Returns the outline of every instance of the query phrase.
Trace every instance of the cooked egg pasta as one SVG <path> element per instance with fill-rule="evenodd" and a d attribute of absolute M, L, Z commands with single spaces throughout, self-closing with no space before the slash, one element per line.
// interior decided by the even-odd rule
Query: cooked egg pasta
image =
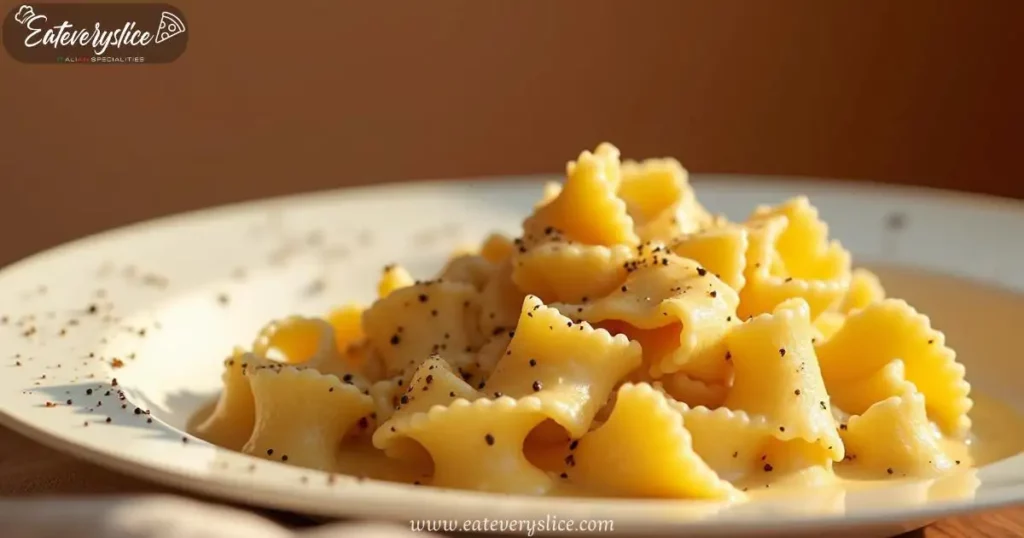
<path fill-rule="evenodd" d="M 789 298 L 801 298 L 808 302 L 812 319 L 842 299 L 849 286 L 851 267 L 850 255 L 837 240 L 828 240 L 828 229 L 806 197 L 797 197 L 777 207 L 760 206 L 756 209 L 747 224 L 750 235 L 747 257 L 746 284 L 741 293 L 740 314 L 744 317 L 771 312 L 775 306 Z"/>
<path fill-rule="evenodd" d="M 849 460 L 854 464 L 879 476 L 893 475 L 900 476 L 936 476 L 953 467 L 954 463 L 943 451 L 937 441 L 937 437 L 928 420 L 925 409 L 925 399 L 920 393 L 910 390 L 901 395 L 888 398 L 874 404 L 861 415 L 851 417 L 841 434 L 847 447 Z"/>
<path fill-rule="evenodd" d="M 519 401 L 507 396 L 494 399 L 478 399 L 472 402 L 462 398 L 452 398 L 449 404 L 405 415 L 397 415 L 380 427 L 374 435 L 374 445 L 385 450 L 393 449 L 403 440 L 412 440 L 424 447 L 429 453 L 434 463 L 434 472 L 431 484 L 436 486 L 508 493 L 543 494 L 551 488 L 553 481 L 546 473 L 532 465 L 523 454 L 523 444 L 528 434 L 545 419 L 540 400 L 533 396 Z"/>
<path fill-rule="evenodd" d="M 292 462 L 296 465 L 328 471 L 335 469 L 337 451 L 346 433 L 357 427 L 367 427 L 373 408 L 372 399 L 354 386 L 343 382 L 335 376 L 321 374 L 312 369 L 299 369 L 294 367 L 277 365 L 260 367 L 248 373 L 251 388 L 256 405 L 254 429 L 251 436 L 242 448 L 242 452 L 262 458 Z"/>
<path fill-rule="evenodd" d="M 688 406 L 680 402 L 670 400 L 670 404 L 682 415 L 686 429 L 691 433 L 695 452 L 722 478 L 733 483 L 750 483 L 771 482 L 765 477 L 798 473 L 810 469 L 820 470 L 819 476 L 831 474 L 832 462 L 830 457 L 816 445 L 801 439 L 780 439 L 781 433 L 764 417 L 722 407 L 713 410 L 703 406 Z"/>
<path fill-rule="evenodd" d="M 605 402 L 617 382 L 641 363 L 641 347 L 623 336 L 612 337 L 607 331 L 592 328 L 588 323 L 575 323 L 553 308 L 545 306 L 536 296 L 528 296 L 524 302 L 515 333 L 508 346 L 506 355 L 501 358 L 482 390 L 496 397 L 507 395 L 518 398 L 533 394 L 540 403 L 543 413 L 568 431 L 571 437 L 578 438 L 588 430 L 597 411 Z"/>
<path fill-rule="evenodd" d="M 299 364 L 326 374 L 332 374 L 358 384 L 362 389 L 369 385 L 359 372 L 359 368 L 365 360 L 360 358 L 354 351 L 342 354 L 337 346 L 338 338 L 332 324 L 326 320 L 299 316 L 292 316 L 287 318 L 271 322 L 262 329 L 252 346 L 253 353 L 261 357 L 268 357 L 273 350 L 280 352 L 287 364 Z"/>
<path fill-rule="evenodd" d="M 549 303 L 575 303 L 587 300 L 592 297 L 602 297 L 621 285 L 627 275 L 626 265 L 633 258 L 633 249 L 623 245 L 608 247 L 597 245 L 568 244 L 562 241 L 551 241 L 534 247 L 516 257 L 511 277 L 516 286 L 527 293 L 537 296 Z"/>
<path fill-rule="evenodd" d="M 444 352 L 444 357 L 458 367 L 472 362 L 474 349 L 484 342 L 478 328 L 480 295 L 471 284 L 455 282 L 435 281 L 416 284 L 396 289 L 373 304 L 363 315 L 363 326 L 368 340 L 381 357 L 386 367 L 387 375 L 395 375 L 414 367 L 433 353 Z"/>
<path fill-rule="evenodd" d="M 746 282 L 744 271 L 746 267 L 749 236 L 747 228 L 733 225 L 724 226 L 676 237 L 669 246 L 669 250 L 682 257 L 695 260 L 738 293 L 742 290 Z"/>
<path fill-rule="evenodd" d="M 640 162 L 626 161 L 621 164 L 621 181 L 617 194 L 626 203 L 627 211 L 634 221 L 637 234 L 642 241 L 656 241 L 667 242 L 681 234 L 697 232 L 711 223 L 711 217 L 699 203 L 688 181 L 688 173 L 676 159 L 660 159 L 650 159 Z"/>
<path fill-rule="evenodd" d="M 790 299 L 777 306 L 772 314 L 762 314 L 746 322 L 731 332 L 727 339 L 728 351 L 727 359 L 734 367 L 733 384 L 724 403 L 725 407 L 763 416 L 778 430 L 778 437 L 783 440 L 797 439 L 820 444 L 836 462 L 844 457 L 843 445 L 837 433 L 837 427 L 829 410 L 830 399 L 825 386 L 811 339 L 813 334 L 809 307 L 803 299 Z"/>
<path fill-rule="evenodd" d="M 887 299 L 873 304 L 851 314 L 840 329 L 830 338 L 816 347 L 826 385 L 836 386 L 870 377 L 895 359 L 901 359 L 904 366 L 906 380 L 915 385 L 924 398 L 928 414 L 946 434 L 959 438 L 964 437 L 970 428 L 968 413 L 973 404 L 969 396 L 970 386 L 965 379 L 965 368 L 955 360 L 955 352 L 945 344 L 945 338 L 942 333 L 931 328 L 929 318 L 918 313 L 903 300 Z"/>
<path fill-rule="evenodd" d="M 673 373 L 659 379 L 658 385 L 670 396 L 674 399 L 690 406 L 702 406 L 714 409 L 723 405 L 729 388 L 725 383 L 709 383 L 694 379 L 683 373 Z"/>
<path fill-rule="evenodd" d="M 695 378 L 707 381 L 722 381 L 727 375 L 730 366 L 722 359 L 726 352 L 724 338 L 734 323 L 738 298 L 736 292 L 696 262 L 676 256 L 659 244 L 643 248 L 643 257 L 630 263 L 628 276 L 620 288 L 597 300 L 582 304 L 557 306 L 563 313 L 592 323 L 613 322 L 610 327 L 639 342 L 644 350 L 644 363 L 655 378 L 668 373 L 682 371 Z"/>
<path fill-rule="evenodd" d="M 563 475 L 573 482 L 610 496 L 699 498 L 706 499 L 729 499 L 743 496 L 730 483 L 720 478 L 694 451 L 692 437 L 685 427 L 685 420 L 668 402 L 666 397 L 646 384 L 626 384 L 619 389 L 615 406 L 607 422 L 582 438 L 569 456 L 569 470 Z"/>
<path fill-rule="evenodd" d="M 246 371 L 251 367 L 255 368 L 273 363 L 247 352 L 240 348 L 236 348 L 231 356 L 224 360 L 224 370 L 221 377 L 223 388 L 210 415 L 197 426 L 197 434 L 212 443 L 235 450 L 240 450 L 252 434 L 255 418 L 255 404 Z"/>
<path fill-rule="evenodd" d="M 698 201 L 684 167 L 672 158 L 620 162 L 619 150 L 607 142 L 567 163 L 565 183 L 548 182 L 517 237 L 495 234 L 453 252 L 431 280 L 418 281 L 399 264 L 385 265 L 371 304 L 346 303 L 320 318 L 288 316 L 265 325 L 249 349 L 238 348 L 223 364 L 223 390 L 208 417 L 197 418 L 196 433 L 211 442 L 269 460 L 306 467 L 451 488 L 529 495 L 581 492 L 608 496 L 740 500 L 775 483 L 819 487 L 850 470 L 871 478 L 934 477 L 958 466 L 942 437 L 962 439 L 969 433 L 970 387 L 943 334 L 902 300 L 888 298 L 879 278 L 865 268 L 851 269 L 851 259 L 805 196 L 755 209 L 745 223 L 710 214 Z M 389 468 L 367 473 L 375 458 Z"/>
<path fill-rule="evenodd" d="M 527 246 L 540 242 L 553 230 L 557 230 L 569 240 L 585 244 L 610 246 L 618 244 L 637 245 L 640 241 L 634 230 L 633 221 L 628 214 L 625 202 L 615 195 L 621 180 L 617 149 L 602 146 L 594 153 L 583 151 L 576 162 L 569 164 L 568 178 L 563 188 L 553 200 L 539 208 L 523 224 L 524 234 L 523 239 Z"/>

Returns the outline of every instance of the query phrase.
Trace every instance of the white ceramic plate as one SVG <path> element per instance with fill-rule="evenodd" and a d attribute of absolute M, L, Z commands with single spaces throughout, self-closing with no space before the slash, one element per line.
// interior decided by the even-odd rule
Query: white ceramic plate
<path fill-rule="evenodd" d="M 190 213 L 109 232 L 48 251 L 0 271 L 0 422 L 39 441 L 113 469 L 196 492 L 252 504 L 320 515 L 389 519 L 612 519 L 617 532 L 683 535 L 850 532 L 859 535 L 898 532 L 946 515 L 1024 501 L 1024 456 L 1011 444 L 998 461 L 946 481 L 895 481 L 860 490 L 778 496 L 736 505 L 686 501 L 609 500 L 517 497 L 442 490 L 342 477 L 332 482 L 322 473 L 252 458 L 216 447 L 182 433 L 189 415 L 218 391 L 221 361 L 234 344 L 249 344 L 263 322 L 292 313 L 319 314 L 347 300 L 370 301 L 381 265 L 397 260 L 417 275 L 434 272 L 454 247 L 479 240 L 490 230 L 514 232 L 541 192 L 540 178 L 395 185 L 298 196 Z M 1017 292 L 1024 290 L 1024 256 L 1019 255 L 1024 228 L 1022 205 L 1009 201 L 923 190 L 775 178 L 709 177 L 694 182 L 707 207 L 741 219 L 757 204 L 777 202 L 793 194 L 806 193 L 858 261 L 883 262 L 927 269 L 1001 285 L 1008 291 L 986 295 L 996 302 L 966 317 L 964 301 L 980 289 L 940 280 L 907 298 L 931 315 L 960 353 L 976 392 L 989 393 L 1022 410 L 1024 398 L 1017 386 L 1023 374 L 1012 315 L 1021 313 Z"/>

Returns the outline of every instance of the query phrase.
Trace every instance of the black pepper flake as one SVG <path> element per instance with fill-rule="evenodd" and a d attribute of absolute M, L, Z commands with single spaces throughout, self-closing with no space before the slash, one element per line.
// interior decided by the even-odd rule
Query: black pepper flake
<path fill-rule="evenodd" d="M 535 367 L 537 363 L 538 362 L 534 359 L 530 359 L 529 361 L 529 365 L 532 367 Z"/>
<path fill-rule="evenodd" d="M 570 443 L 569 448 L 571 450 L 575 450 L 578 446 L 579 442 L 578 440 L 574 440 Z"/>
<path fill-rule="evenodd" d="M 533 390 L 536 392 L 540 391 L 542 389 L 542 385 L 540 381 L 534 381 L 532 385 Z"/>
<path fill-rule="evenodd" d="M 434 317 L 438 316 L 438 310 L 434 309 L 432 310 L 431 311 L 431 315 Z"/>
<path fill-rule="evenodd" d="M 366 429 L 369 425 L 369 422 L 367 417 L 361 417 L 358 423 L 360 428 Z"/>
<path fill-rule="evenodd" d="M 142 414 L 142 410 L 139 408 L 135 408 L 134 410 L 134 414 L 136 415 L 140 415 Z"/>
<path fill-rule="evenodd" d="M 153 422 L 152 418 L 147 418 L 146 422 L 150 424 Z"/>
<path fill-rule="evenodd" d="M 930 345 L 934 343 L 934 340 L 930 339 L 929 341 L 928 339 L 928 344 L 930 344 Z"/>
<path fill-rule="evenodd" d="M 705 269 L 702 267 L 698 267 L 697 270 L 698 275 L 702 277 L 706 275 L 707 273 L 706 269 Z"/>
<path fill-rule="evenodd" d="M 281 460 L 281 461 L 286 462 L 288 461 L 288 456 L 286 455 L 282 455 Z"/>
<path fill-rule="evenodd" d="M 626 285 L 624 285 L 620 287 L 622 292 L 627 292 L 627 290 L 628 290 Z"/>
<path fill-rule="evenodd" d="M 346 373 L 342 378 L 343 382 L 347 383 L 351 383 L 353 379 L 353 375 L 349 373 Z"/>
<path fill-rule="evenodd" d="M 454 391 L 450 391 L 449 396 L 453 398 L 455 397 L 455 395 Z"/>
<path fill-rule="evenodd" d="M 400 399 L 400 403 L 403 405 L 408 403 L 409 399 L 407 395 L 402 395 Z"/>
<path fill-rule="evenodd" d="M 398 345 L 400 342 L 400 338 L 398 334 L 394 334 L 391 338 L 390 340 L 390 344 L 393 345 Z"/>
<path fill-rule="evenodd" d="M 780 356 L 783 357 L 786 355 L 786 351 L 784 348 L 780 348 L 779 351 Z"/>
<path fill-rule="evenodd" d="M 181 439 L 182 443 L 186 443 L 188 442 L 188 438 L 184 436 Z"/>
<path fill-rule="evenodd" d="M 839 429 L 844 431 L 847 430 L 847 424 L 840 424 L 839 427 Z"/>
<path fill-rule="evenodd" d="M 891 475 L 895 472 L 894 471 L 891 467 L 886 469 L 887 474 Z"/>
<path fill-rule="evenodd" d="M 334 392 L 334 387 L 329 387 L 328 392 Z"/>
<path fill-rule="evenodd" d="M 112 418 L 110 417 L 106 417 L 105 421 L 106 423 L 110 423 L 112 422 Z"/>
<path fill-rule="evenodd" d="M 738 456 L 738 451 L 734 451 L 732 455 L 733 458 L 737 458 Z"/>
<path fill-rule="evenodd" d="M 571 467 L 575 466 L 576 462 L 574 457 L 571 453 L 570 455 L 566 456 L 564 460 L 565 464 Z"/>
<path fill-rule="evenodd" d="M 827 406 L 825 402 L 823 401 L 819 401 L 819 404 L 822 410 L 826 410 L 827 408 Z"/>
<path fill-rule="evenodd" d="M 725 359 L 726 361 L 730 361 L 732 358 L 731 352 L 729 351 L 727 351 L 725 355 Z"/>
<path fill-rule="evenodd" d="M 73 403 L 74 402 L 70 399 L 69 399 L 65 401 L 67 405 L 72 405 Z"/>
<path fill-rule="evenodd" d="M 780 432 L 785 432 L 785 428 L 784 426 L 780 426 L 779 429 Z"/>
<path fill-rule="evenodd" d="M 801 390 L 800 389 L 796 389 L 795 391 L 794 389 L 794 393 L 797 397 L 798 396 L 801 394 Z"/>
<path fill-rule="evenodd" d="M 91 388 L 86 390 L 86 394 L 89 395 L 93 394 L 93 388 L 92 390 Z"/>
<path fill-rule="evenodd" d="M 498 398 L 502 397 L 503 393 L 498 391 L 495 391 L 494 393 L 494 397 L 497 398 Z"/>
<path fill-rule="evenodd" d="M 113 378 L 111 381 L 111 386 L 115 386 L 114 387 L 118 386 L 118 382 L 117 378 Z"/>
<path fill-rule="evenodd" d="M 770 464 L 766 463 L 763 468 L 765 472 L 772 472 L 773 470 L 773 466 Z"/>
<path fill-rule="evenodd" d="M 425 294 L 420 294 L 418 297 L 419 301 L 422 303 L 424 303 L 428 301 L 429 299 L 429 297 Z"/>
<path fill-rule="evenodd" d="M 710 297 L 714 298 L 717 297 L 717 291 L 715 290 L 713 290 L 709 292 Z"/>
<path fill-rule="evenodd" d="M 485 439 L 486 443 L 490 446 L 493 446 L 495 442 L 495 437 L 491 434 L 489 433 L 485 435 Z"/>

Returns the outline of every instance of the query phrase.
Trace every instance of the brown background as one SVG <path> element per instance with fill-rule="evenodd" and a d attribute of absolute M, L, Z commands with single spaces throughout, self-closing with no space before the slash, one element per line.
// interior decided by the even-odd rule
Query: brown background
<path fill-rule="evenodd" d="M 187 52 L 175 64 L 142 66 L 22 65 L 0 56 L 0 230 L 0 263 L 102 228 L 191 208 L 294 191 L 404 179 L 559 171 L 577 151 L 609 138 L 631 156 L 676 155 L 694 172 L 738 172 L 860 178 L 961 188 L 1024 197 L 1017 161 L 1024 139 L 1024 1 L 649 1 L 589 2 L 564 0 L 390 1 L 295 1 L 264 8 L 228 1 L 179 0 L 191 34 Z M 19 3 L 0 0 L 5 11 Z"/>

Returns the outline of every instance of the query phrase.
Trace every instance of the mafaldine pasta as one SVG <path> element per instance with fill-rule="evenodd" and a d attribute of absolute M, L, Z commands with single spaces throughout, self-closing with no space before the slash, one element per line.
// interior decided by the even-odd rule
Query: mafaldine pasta
<path fill-rule="evenodd" d="M 876 275 L 851 265 L 851 257 L 805 196 L 755 208 L 744 222 L 709 213 L 698 201 L 684 168 L 672 158 L 621 162 L 618 149 L 606 143 L 568 163 L 564 183 L 546 185 L 516 238 L 490 234 L 477 250 L 456 252 L 433 279 L 417 280 L 399 265 L 384 266 L 373 305 L 345 304 L 321 319 L 291 316 L 269 323 L 248 349 L 235 349 L 223 365 L 224 392 L 196 432 L 208 441 L 261 458 L 321 470 L 449 488 L 532 495 L 582 495 L 739 500 L 785 476 L 813 486 L 851 469 L 864 479 L 937 476 L 961 463 L 950 450 L 969 435 L 971 401 L 963 367 L 928 318 L 900 299 L 888 298 Z"/>

